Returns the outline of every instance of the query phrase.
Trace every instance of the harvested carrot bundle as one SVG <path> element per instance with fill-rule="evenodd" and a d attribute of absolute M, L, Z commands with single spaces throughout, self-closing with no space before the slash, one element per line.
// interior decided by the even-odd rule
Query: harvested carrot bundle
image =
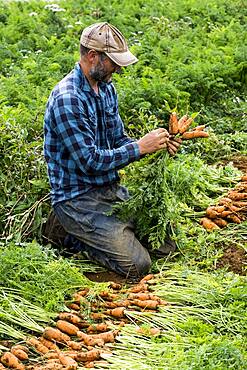
<path fill-rule="evenodd" d="M 16 356 L 19 360 L 24 361 L 28 359 L 28 355 L 27 352 L 15 346 L 13 346 L 10 351 L 10 352 Z"/>
<path fill-rule="evenodd" d="M 209 134 L 207 132 L 203 131 L 187 131 L 189 132 L 184 132 L 182 135 L 182 139 L 188 140 L 191 139 L 198 138 L 202 137 L 200 138 L 205 138 L 209 137 Z"/>
<path fill-rule="evenodd" d="M 65 354 L 60 353 L 59 355 L 59 359 L 62 365 L 67 367 L 65 368 L 68 370 L 76 370 L 78 366 L 78 364 L 75 360 L 68 356 L 63 355 Z"/>
<path fill-rule="evenodd" d="M 78 353 L 76 360 L 79 362 L 89 362 L 94 361 L 100 358 L 100 351 L 96 349 L 93 349 L 87 352 L 82 352 Z"/>
<path fill-rule="evenodd" d="M 170 116 L 169 123 L 169 133 L 172 135 L 176 135 L 178 132 L 178 118 L 176 112 L 172 112 Z"/>
<path fill-rule="evenodd" d="M 26 341 L 26 343 L 30 346 L 34 347 L 36 350 L 38 352 L 42 354 L 47 354 L 45 353 L 49 352 L 49 349 L 41 343 L 38 339 L 34 338 L 28 338 Z"/>
<path fill-rule="evenodd" d="M 70 335 L 76 335 L 79 330 L 79 328 L 73 324 L 70 323 L 64 320 L 58 320 L 56 323 L 57 328 L 63 332 Z"/>
<path fill-rule="evenodd" d="M 219 226 L 211 220 L 209 218 L 203 217 L 205 218 L 202 218 L 200 222 L 204 228 L 208 231 L 213 231 L 211 230 L 219 229 Z"/>
<path fill-rule="evenodd" d="M 53 341 L 53 340 L 57 342 L 65 343 L 70 340 L 70 337 L 67 335 L 63 333 L 58 329 L 50 327 L 46 327 L 43 333 L 43 337 L 46 339 Z"/>
<path fill-rule="evenodd" d="M 22 364 L 20 362 L 16 356 L 10 352 L 6 352 L 2 355 L 1 360 L 2 364 L 7 366 L 8 368 L 20 370 L 25 370 L 25 366 Z"/>

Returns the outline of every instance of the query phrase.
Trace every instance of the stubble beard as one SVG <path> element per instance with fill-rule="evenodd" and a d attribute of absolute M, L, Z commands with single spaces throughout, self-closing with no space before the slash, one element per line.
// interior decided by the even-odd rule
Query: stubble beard
<path fill-rule="evenodd" d="M 110 73 L 106 71 L 105 66 L 100 63 L 95 66 L 92 67 L 89 72 L 90 77 L 94 80 L 98 82 L 112 83 L 111 82 L 112 80 L 111 75 Z"/>

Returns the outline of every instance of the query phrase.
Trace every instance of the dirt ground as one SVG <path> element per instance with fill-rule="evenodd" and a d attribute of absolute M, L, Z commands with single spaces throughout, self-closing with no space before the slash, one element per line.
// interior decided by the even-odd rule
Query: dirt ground
<path fill-rule="evenodd" d="M 247 263 L 247 256 L 246 252 L 242 249 L 233 246 L 226 248 L 223 255 L 218 261 L 216 267 L 217 269 L 222 268 L 227 268 L 228 271 L 231 271 L 237 274 L 242 275 L 247 275 L 247 269 L 246 271 Z"/>

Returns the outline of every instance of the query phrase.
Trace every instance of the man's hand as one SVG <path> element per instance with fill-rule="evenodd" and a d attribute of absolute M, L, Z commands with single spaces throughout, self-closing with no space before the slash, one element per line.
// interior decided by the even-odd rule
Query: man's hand
<path fill-rule="evenodd" d="M 141 155 L 155 152 L 161 149 L 163 149 L 167 148 L 167 145 L 169 141 L 169 133 L 163 128 L 159 128 L 150 132 L 140 139 L 137 142 L 139 146 L 140 152 Z"/>
<path fill-rule="evenodd" d="M 182 139 L 178 138 L 175 139 L 175 138 L 170 137 L 167 143 L 167 150 L 170 155 L 174 156 L 179 148 L 182 142 Z"/>

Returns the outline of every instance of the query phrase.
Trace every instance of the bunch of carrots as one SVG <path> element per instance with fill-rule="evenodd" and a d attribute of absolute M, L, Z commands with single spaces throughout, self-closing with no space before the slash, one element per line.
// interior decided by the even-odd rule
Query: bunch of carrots
<path fill-rule="evenodd" d="M 216 206 L 211 206 L 207 208 L 206 213 L 206 217 L 201 218 L 201 223 L 203 227 L 209 231 L 225 227 L 230 223 L 235 223 L 239 224 L 247 219 L 247 175 L 244 175 L 234 189 L 229 191 L 226 197 L 222 198 Z"/>
<path fill-rule="evenodd" d="M 197 138 L 206 138 L 210 135 L 208 133 L 204 131 L 204 130 L 206 126 L 205 125 L 201 125 L 196 127 L 189 130 L 190 127 L 194 119 L 193 117 L 189 117 L 186 115 L 184 115 L 179 119 L 176 112 L 172 112 L 170 115 L 169 122 L 169 126 L 168 130 L 170 135 L 183 140 L 187 140 Z"/>
<path fill-rule="evenodd" d="M 168 304 L 150 292 L 150 288 L 154 275 L 150 274 L 145 277 L 137 284 L 126 290 L 123 290 L 121 285 L 112 282 L 110 286 L 111 291 L 103 291 L 97 295 L 99 299 L 90 304 L 87 296 L 89 292 L 88 288 L 81 290 L 74 294 L 72 299 L 67 305 L 70 310 L 69 312 L 60 312 L 56 321 L 56 327 L 46 327 L 43 332 L 41 338 L 31 337 L 26 339 L 25 344 L 13 346 L 1 356 L 0 370 L 8 368 L 22 370 L 76 370 L 81 362 L 85 368 L 94 368 L 95 364 L 100 365 L 105 365 L 104 355 L 110 355 L 108 343 L 114 343 L 119 330 L 111 330 L 112 324 L 117 325 L 119 328 L 129 321 L 126 314 L 129 310 L 156 311 L 160 305 Z M 86 316 L 83 312 L 85 308 L 86 303 L 91 305 L 90 310 L 90 317 Z M 38 359 L 30 359 L 30 354 L 34 352 L 39 355 Z M 159 334 L 156 329 L 150 331 L 149 335 L 154 335 Z M 125 295 L 119 295 L 120 290 Z"/>

